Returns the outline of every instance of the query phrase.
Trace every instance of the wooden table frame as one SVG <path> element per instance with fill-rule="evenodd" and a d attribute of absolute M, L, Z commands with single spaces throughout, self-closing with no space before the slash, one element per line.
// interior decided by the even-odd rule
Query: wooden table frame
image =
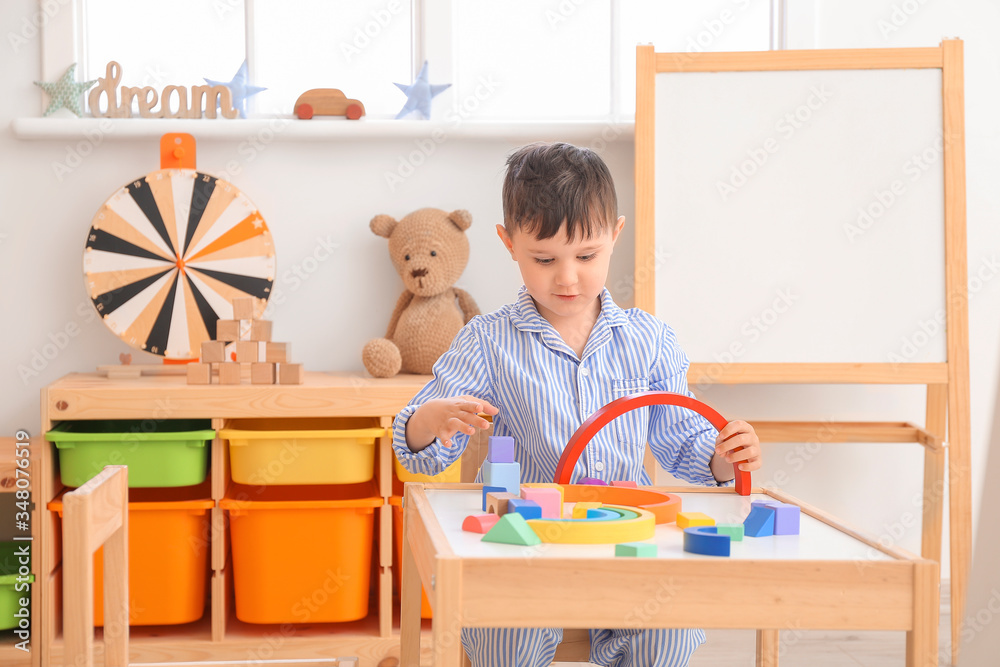
<path fill-rule="evenodd" d="M 663 559 L 635 559 L 624 569 L 612 558 L 462 558 L 454 552 L 429 502 L 425 489 L 475 490 L 479 484 L 452 485 L 407 483 L 404 500 L 404 535 L 401 594 L 401 664 L 411 667 L 419 664 L 421 584 L 426 588 L 434 612 L 432 653 L 434 667 L 458 667 L 464 663 L 459 631 L 464 627 L 704 627 L 758 630 L 757 666 L 776 667 L 780 629 L 881 630 L 906 630 L 906 666 L 912 667 L 938 666 L 939 564 L 896 548 L 887 547 L 822 512 L 775 490 L 753 489 L 781 501 L 799 505 L 803 512 L 893 558 L 885 561 L 865 561 L 863 568 L 851 560 L 745 560 L 706 557 L 670 560 L 669 603 L 657 602 L 655 582 L 665 579 Z M 728 489 L 666 487 L 658 490 L 672 492 L 733 493 Z"/>

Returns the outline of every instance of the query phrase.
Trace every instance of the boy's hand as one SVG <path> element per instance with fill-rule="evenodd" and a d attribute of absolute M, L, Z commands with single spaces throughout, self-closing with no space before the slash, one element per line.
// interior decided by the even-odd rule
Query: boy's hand
<path fill-rule="evenodd" d="M 761 451 L 758 437 L 751 425 L 743 421 L 731 421 L 720 432 L 716 439 L 715 459 L 721 459 L 730 464 L 738 463 L 740 471 L 752 471 L 761 468 Z"/>
<path fill-rule="evenodd" d="M 418 407 L 407 423 L 406 441 L 411 450 L 419 451 L 432 443 L 435 438 L 441 439 L 444 446 L 451 447 L 451 438 L 458 432 L 473 435 L 479 429 L 489 428 L 490 424 L 486 419 L 480 417 L 478 413 L 485 413 L 492 416 L 497 414 L 499 410 L 486 401 L 469 395 L 431 400 Z"/>

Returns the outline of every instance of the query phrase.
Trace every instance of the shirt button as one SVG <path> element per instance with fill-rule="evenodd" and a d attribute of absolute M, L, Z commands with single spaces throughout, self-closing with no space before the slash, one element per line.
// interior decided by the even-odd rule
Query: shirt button
<path fill-rule="evenodd" d="M 581 375 L 585 377 L 589 376 L 590 372 L 588 368 L 582 368 L 580 371 Z"/>
<path fill-rule="evenodd" d="M 604 470 L 605 466 L 604 466 L 603 462 L 597 461 L 599 462 L 596 462 L 594 467 L 596 471 L 600 472 Z"/>

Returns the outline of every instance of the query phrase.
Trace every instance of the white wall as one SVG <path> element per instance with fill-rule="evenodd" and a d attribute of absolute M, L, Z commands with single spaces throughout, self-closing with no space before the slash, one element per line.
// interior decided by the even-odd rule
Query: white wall
<path fill-rule="evenodd" d="M 274 316 L 276 338 L 292 341 L 294 356 L 311 369 L 360 369 L 359 350 L 366 339 L 381 335 L 400 288 L 387 257 L 385 241 L 371 234 L 366 224 L 378 212 L 400 216 L 417 207 L 468 208 L 475 219 L 470 232 L 474 265 L 461 280 L 486 312 L 508 301 L 519 284 L 517 272 L 494 236 L 493 225 L 501 220 L 499 190 L 505 154 L 521 141 L 452 138 L 393 193 L 385 184 L 384 173 L 415 147 L 412 139 L 306 142 L 274 140 L 247 161 L 238 141 L 199 138 L 198 166 L 220 176 L 231 159 L 241 162 L 241 171 L 230 179 L 258 205 L 274 234 L 279 268 Z M 119 353 L 132 351 L 94 317 L 82 284 L 82 250 L 92 216 L 107 197 L 126 182 L 159 167 L 157 141 L 108 139 L 98 143 L 80 166 L 60 180 L 52 169 L 79 142 L 60 140 L 25 141 L 0 131 L 0 277 L 6 287 L 0 299 L 4 313 L 0 433 L 38 429 L 38 390 L 64 374 L 116 362 Z M 998 106 L 998 9 L 988 0 L 860 0 L 802 3 L 792 1 L 790 47 L 892 47 L 936 44 L 944 36 L 960 36 L 966 43 L 969 258 L 974 293 L 970 308 L 973 450 L 974 470 L 982 470 L 997 374 L 997 338 L 1000 331 L 1000 280 L 995 280 L 1000 230 L 992 213 L 998 209 L 996 110 Z M 919 497 L 923 456 L 915 445 L 835 445 L 816 442 L 768 447 L 766 464 L 756 481 L 787 477 L 786 490 L 904 548 L 919 552 Z M 889 387 L 850 388 L 712 388 L 701 395 L 729 418 L 896 419 L 923 421 L 923 392 Z M 5 92 L 0 98 L 0 126 L 14 118 L 38 116 L 40 92 L 32 84 L 40 75 L 38 37 L 15 52 L 8 41 L 36 11 L 36 0 L 13 0 L 0 4 L 0 70 Z M 623 213 L 633 221 L 633 150 L 627 136 L 603 152 L 616 178 Z M 623 306 L 631 304 L 632 234 L 628 230 L 613 263 L 610 283 Z M 339 245 L 325 262 L 314 259 L 323 250 L 319 238 Z M 896 5 L 898 29 L 883 36 L 878 21 L 892 22 Z M 23 380 L 16 367 L 32 368 L 33 357 L 40 370 Z M 306 281 L 289 277 L 314 266 Z M 974 497 L 978 500 L 983 478 L 976 473 Z M 575 140 L 589 145 L 598 137 Z"/>

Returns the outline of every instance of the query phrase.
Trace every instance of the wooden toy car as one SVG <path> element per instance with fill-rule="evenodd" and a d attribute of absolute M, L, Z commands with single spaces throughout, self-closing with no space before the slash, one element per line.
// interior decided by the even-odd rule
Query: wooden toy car
<path fill-rule="evenodd" d="M 343 92 L 338 89 L 311 89 L 299 96 L 294 105 L 294 112 L 299 119 L 310 119 L 315 115 L 345 116 L 349 119 L 356 120 L 366 113 L 363 104 L 357 100 L 346 98 Z"/>

